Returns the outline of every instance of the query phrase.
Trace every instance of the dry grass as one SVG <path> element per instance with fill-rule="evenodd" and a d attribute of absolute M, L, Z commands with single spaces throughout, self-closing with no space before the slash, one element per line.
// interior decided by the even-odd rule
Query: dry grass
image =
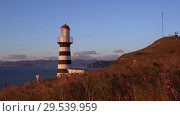
<path fill-rule="evenodd" d="M 114 100 L 139 101 L 143 100 L 150 101 L 159 101 L 180 100 L 180 52 L 180 48 L 174 45 L 180 45 L 180 40 L 165 40 L 170 38 L 164 38 L 159 40 L 150 46 L 146 48 L 136 52 L 126 54 L 119 58 L 114 64 L 109 67 L 89 72 L 83 75 L 78 75 L 64 76 L 63 78 L 41 79 L 37 82 L 31 82 L 18 86 L 8 88 L 0 90 L 0 100 L 54 100 L 59 101 L 80 100 L 93 101 Z M 167 46 L 163 49 L 161 43 Z M 170 43 L 172 45 L 167 45 L 166 43 Z"/>

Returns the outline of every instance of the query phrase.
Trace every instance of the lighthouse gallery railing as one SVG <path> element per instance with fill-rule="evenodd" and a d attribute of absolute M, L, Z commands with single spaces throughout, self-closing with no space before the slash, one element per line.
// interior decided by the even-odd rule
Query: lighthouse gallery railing
<path fill-rule="evenodd" d="M 66 36 L 61 36 L 61 39 L 58 35 L 57 39 L 57 43 L 62 42 L 67 42 L 63 40 L 65 39 L 63 38 L 68 38 Z M 73 43 L 73 37 L 69 37 L 68 40 L 69 38 L 69 42 L 72 43 Z"/>

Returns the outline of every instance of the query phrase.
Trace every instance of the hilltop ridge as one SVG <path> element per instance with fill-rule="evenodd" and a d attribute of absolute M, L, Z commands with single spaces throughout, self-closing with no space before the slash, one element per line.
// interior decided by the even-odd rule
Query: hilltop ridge
<path fill-rule="evenodd" d="M 162 38 L 161 38 L 155 41 L 155 42 L 148 46 L 144 48 L 137 51 L 136 51 L 129 53 L 124 54 L 116 60 L 113 64 L 118 64 L 124 62 L 128 60 L 134 60 L 148 58 L 155 58 L 170 57 L 175 56 L 175 57 L 180 55 L 180 37 L 164 37 Z"/>

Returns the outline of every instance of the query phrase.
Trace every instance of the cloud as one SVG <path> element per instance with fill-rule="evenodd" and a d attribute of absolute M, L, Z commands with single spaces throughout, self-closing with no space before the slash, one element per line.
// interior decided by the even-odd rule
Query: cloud
<path fill-rule="evenodd" d="M 75 53 L 71 53 L 72 60 L 73 59 L 84 59 L 89 60 L 87 59 L 92 59 L 92 57 L 88 54 L 83 54 Z"/>
<path fill-rule="evenodd" d="M 6 57 L 2 57 L 3 60 L 10 61 L 14 61 L 27 60 L 37 60 L 37 58 L 33 56 L 29 56 L 22 54 L 12 54 L 14 55 L 10 55 Z"/>
<path fill-rule="evenodd" d="M 99 53 L 95 53 L 97 52 L 93 50 L 89 51 L 80 51 L 76 54 L 97 54 Z"/>
<path fill-rule="evenodd" d="M 36 60 L 39 59 L 33 56 L 29 56 L 28 58 L 27 56 L 27 60 Z"/>
<path fill-rule="evenodd" d="M 90 51 L 80 51 L 75 53 L 71 53 L 72 60 L 73 59 L 81 59 L 88 60 L 92 59 L 103 60 L 115 60 L 119 58 L 119 55 L 113 55 L 99 56 L 95 57 L 90 55 L 92 55 L 96 54 L 94 55 L 98 54 L 96 51 L 92 50 Z"/>
<path fill-rule="evenodd" d="M 58 60 L 58 57 L 54 56 L 46 57 L 44 55 L 43 59 L 48 60 Z"/>
<path fill-rule="evenodd" d="M 125 52 L 121 49 L 118 49 L 113 51 L 116 53 L 121 53 Z"/>
<path fill-rule="evenodd" d="M 17 59 L 15 60 L 22 59 L 27 59 L 27 56 L 22 54 L 19 54 L 15 55 L 10 55 L 7 57 L 3 57 L 3 58 L 12 60 L 10 59 Z"/>
<path fill-rule="evenodd" d="M 84 59 L 89 60 L 87 59 L 91 59 L 95 58 L 90 55 L 94 55 L 98 54 L 96 51 L 92 50 L 90 51 L 80 51 L 75 53 L 71 53 L 72 59 Z"/>

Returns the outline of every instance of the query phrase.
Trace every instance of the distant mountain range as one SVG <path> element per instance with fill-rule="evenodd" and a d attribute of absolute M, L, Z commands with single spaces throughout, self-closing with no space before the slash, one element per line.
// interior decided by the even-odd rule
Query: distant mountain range
<path fill-rule="evenodd" d="M 49 65 L 47 66 L 52 66 L 56 64 L 57 64 L 58 61 L 56 60 L 35 60 L 31 61 L 14 61 L 16 62 L 11 61 L 1 62 L 0 65 L 3 66 L 1 65 L 6 66 L 31 66 L 29 65 L 34 66 L 45 66 Z"/>
<path fill-rule="evenodd" d="M 34 60 L 32 61 L 18 61 L 12 62 L 14 61 L 8 61 L 4 62 L 0 61 L 0 66 L 57 66 L 58 64 L 58 60 Z M 89 60 L 75 59 L 76 60 L 72 60 L 72 66 L 75 67 L 79 66 L 80 67 L 87 67 L 87 65 L 94 62 L 96 60 Z"/>
<path fill-rule="evenodd" d="M 4 62 L 0 61 L 0 66 L 57 66 L 58 64 L 58 60 L 35 60 L 31 61 L 14 61 L 16 62 L 8 61 Z M 81 67 L 96 68 L 103 68 L 108 66 L 112 64 L 115 61 L 97 61 L 93 59 L 91 60 L 75 59 L 76 60 L 72 60 L 72 67 Z"/>

